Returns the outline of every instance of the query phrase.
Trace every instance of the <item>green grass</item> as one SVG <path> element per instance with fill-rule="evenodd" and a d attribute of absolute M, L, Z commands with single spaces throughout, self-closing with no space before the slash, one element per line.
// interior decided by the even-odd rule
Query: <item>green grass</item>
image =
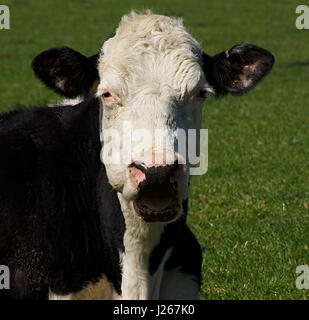
<path fill-rule="evenodd" d="M 276 58 L 276 64 L 271 74 L 255 89 L 247 95 L 240 98 L 228 97 L 205 104 L 204 127 L 209 129 L 209 169 L 207 174 L 193 179 L 190 202 L 190 226 L 205 249 L 204 253 L 202 299 L 309 299 L 309 290 L 298 290 L 295 286 L 296 275 L 295 270 L 298 265 L 309 264 L 309 66 L 286 68 L 286 64 L 297 60 L 304 61 L 309 60 L 309 30 L 296 30 L 295 25 L 295 9 L 300 1 L 284 0 L 278 2 L 245 0 L 200 0 L 120 1 L 78 0 L 57 1 L 53 0 L 36 1 L 32 0 L 14 1 L 3 0 L 1 4 L 9 4 L 11 11 L 11 31 L 0 30 L 0 112 L 15 109 L 25 105 L 45 104 L 57 101 L 58 97 L 47 89 L 35 79 L 29 67 L 32 58 L 39 52 L 53 46 L 68 45 L 88 55 L 95 53 L 106 37 L 112 34 L 121 16 L 132 9 L 152 8 L 156 13 L 182 16 L 188 29 L 200 42 L 208 53 L 213 54 L 231 47 L 237 42 L 246 41 L 257 44 L 272 51 Z"/>

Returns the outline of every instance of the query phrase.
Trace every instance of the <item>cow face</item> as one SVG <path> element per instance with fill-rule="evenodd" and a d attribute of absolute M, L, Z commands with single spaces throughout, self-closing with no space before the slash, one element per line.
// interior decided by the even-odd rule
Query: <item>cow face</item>
<path fill-rule="evenodd" d="M 105 165 L 109 181 L 113 187 L 130 205 L 137 215 L 148 222 L 172 221 L 180 214 L 182 201 L 188 197 L 189 172 L 191 165 L 188 155 L 189 144 L 193 143 L 199 153 L 199 132 L 201 125 L 203 104 L 209 95 L 214 92 L 221 94 L 229 93 L 239 95 L 249 90 L 261 80 L 271 69 L 275 58 L 267 51 L 251 44 L 239 44 L 230 49 L 212 57 L 204 53 L 197 42 L 185 29 L 180 20 L 158 15 L 132 13 L 128 16 L 123 17 L 114 37 L 105 42 L 99 56 L 88 58 L 74 53 L 76 60 L 68 59 L 70 68 L 60 59 L 50 59 L 51 54 L 35 58 L 34 71 L 38 66 L 47 65 L 46 70 L 51 70 L 56 64 L 56 72 L 49 72 L 48 81 L 43 77 L 47 72 L 36 73 L 43 81 L 66 96 L 67 88 L 71 97 L 81 92 L 89 91 L 98 80 L 96 94 L 102 106 L 100 123 L 102 130 L 101 135 L 103 148 L 101 159 Z M 196 140 L 188 139 L 188 129 L 196 129 Z M 97 61 L 97 73 L 90 65 Z M 72 49 L 62 48 L 67 51 Z"/>
<path fill-rule="evenodd" d="M 113 187 L 128 201 L 132 201 L 136 212 L 147 221 L 162 221 L 174 219 L 179 212 L 182 201 L 188 197 L 189 167 L 187 151 L 180 153 L 187 145 L 186 139 L 180 141 L 180 137 L 186 137 L 188 129 L 200 130 L 203 104 L 212 89 L 206 80 L 202 67 L 202 51 L 198 43 L 186 31 L 178 20 L 156 15 L 140 15 L 132 14 L 123 18 L 114 37 L 104 43 L 101 53 L 98 66 L 100 80 L 97 95 L 103 105 L 102 128 L 102 135 L 104 147 L 102 157 L 107 169 L 108 178 Z M 198 150 L 200 141 L 194 141 Z"/>

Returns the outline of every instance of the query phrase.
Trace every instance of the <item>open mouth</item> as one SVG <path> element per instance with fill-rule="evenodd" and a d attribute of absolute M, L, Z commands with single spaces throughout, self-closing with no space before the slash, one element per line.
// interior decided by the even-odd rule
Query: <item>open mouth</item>
<path fill-rule="evenodd" d="M 142 217 L 144 221 L 149 222 L 168 222 L 172 220 L 177 216 L 180 209 L 180 201 L 175 197 L 148 197 L 144 196 L 142 197 L 137 197 L 133 202 L 134 208 L 137 214 Z"/>
<path fill-rule="evenodd" d="M 176 160 L 173 164 L 167 165 L 146 167 L 145 164 L 135 160 L 129 167 L 130 176 L 134 186 L 136 184 L 138 193 L 136 198 L 133 201 L 134 210 L 145 222 L 168 222 L 177 218 L 181 208 L 181 201 L 178 192 L 177 178 L 183 170 L 183 166 L 178 164 Z"/>

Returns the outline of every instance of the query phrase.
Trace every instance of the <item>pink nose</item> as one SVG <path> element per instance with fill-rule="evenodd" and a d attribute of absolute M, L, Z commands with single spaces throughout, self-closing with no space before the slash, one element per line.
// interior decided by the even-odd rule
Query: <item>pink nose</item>
<path fill-rule="evenodd" d="M 165 163 L 161 165 L 155 164 L 151 164 L 148 167 L 144 162 L 138 161 L 134 161 L 129 167 L 129 176 L 132 184 L 135 189 L 140 188 L 147 183 L 148 187 L 152 185 L 158 187 L 168 184 L 176 188 L 178 183 L 183 179 L 184 175 L 184 165 L 180 164 L 176 161 L 172 164 L 167 164 Z"/>
<path fill-rule="evenodd" d="M 129 167 L 129 174 L 131 182 L 134 188 L 137 189 L 138 185 L 145 180 L 146 180 L 146 174 L 147 168 L 144 163 L 140 162 L 140 163 L 136 161 L 137 162 L 133 162 Z"/>

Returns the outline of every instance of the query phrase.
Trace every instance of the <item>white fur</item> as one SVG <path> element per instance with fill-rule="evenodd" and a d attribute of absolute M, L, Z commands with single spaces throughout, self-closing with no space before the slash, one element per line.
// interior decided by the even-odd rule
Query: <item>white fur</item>
<path fill-rule="evenodd" d="M 62 106 L 71 105 L 76 105 L 82 102 L 83 101 L 83 97 L 79 96 L 78 97 L 70 99 L 64 99 L 58 104 Z"/>
<path fill-rule="evenodd" d="M 149 272 L 149 261 L 150 255 L 153 249 L 158 243 L 165 227 L 165 223 L 147 223 L 137 216 L 132 207 L 132 204 L 124 199 L 121 194 L 118 193 L 118 197 L 120 202 L 122 211 L 125 219 L 126 230 L 124 236 L 124 242 L 125 252 L 121 254 L 122 274 L 122 282 L 121 286 L 122 294 L 122 299 L 127 300 L 144 300 L 151 299 L 153 288 L 155 284 Z"/>
<path fill-rule="evenodd" d="M 64 99 L 59 102 L 60 103 L 54 104 L 50 104 L 47 106 L 51 107 L 54 107 L 70 105 L 76 105 L 82 102 L 83 101 L 83 97 L 78 96 L 78 97 L 70 99 Z"/>
<path fill-rule="evenodd" d="M 125 138 L 121 140 L 121 153 L 127 144 L 130 135 L 123 130 L 123 122 L 130 122 L 135 131 L 145 129 L 151 134 L 140 143 L 144 150 L 144 154 L 161 153 L 167 153 L 168 157 L 176 159 L 180 156 L 175 149 L 177 142 L 177 129 L 181 128 L 185 130 L 192 128 L 200 129 L 201 125 L 203 100 L 197 98 L 200 87 L 208 87 L 202 68 L 202 50 L 198 43 L 185 29 L 181 20 L 164 16 L 156 15 L 150 13 L 140 14 L 134 12 L 123 17 L 114 37 L 104 43 L 98 66 L 100 78 L 97 94 L 100 98 L 107 88 L 113 95 L 114 100 L 102 100 L 103 106 L 103 117 L 102 121 L 103 137 L 103 144 L 107 144 L 108 137 L 103 134 L 109 129 L 117 130 L 120 136 Z M 103 157 L 109 181 L 113 187 L 128 199 L 133 193 L 125 194 L 126 189 L 130 191 L 130 182 L 126 174 L 127 164 L 108 164 L 106 158 Z M 158 139 L 157 145 L 153 145 L 153 138 L 157 129 L 165 139 Z M 139 154 L 133 152 L 132 161 L 141 160 Z M 184 184 L 187 189 L 189 166 L 186 171 L 186 180 Z M 189 191 L 185 190 L 183 197 L 187 197 Z M 199 148 L 199 140 L 196 147 Z"/>

